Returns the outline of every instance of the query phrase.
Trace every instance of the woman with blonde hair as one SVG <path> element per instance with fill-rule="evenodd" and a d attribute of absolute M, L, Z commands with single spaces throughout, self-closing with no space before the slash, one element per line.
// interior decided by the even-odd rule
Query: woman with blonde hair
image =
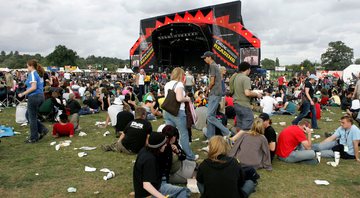
<path fill-rule="evenodd" d="M 222 136 L 213 136 L 209 141 L 209 147 L 208 158 L 203 161 L 198 168 L 197 179 L 199 190 L 201 194 L 201 197 L 221 197 L 232 198 L 247 197 L 253 192 L 255 187 L 255 183 L 251 180 L 246 180 L 244 172 L 238 160 L 232 157 L 227 156 L 228 151 L 230 150 L 230 146 L 226 142 Z"/>
<path fill-rule="evenodd" d="M 41 65 L 35 60 L 28 60 L 27 63 L 28 74 L 27 79 L 25 83 L 27 88 L 24 92 L 18 94 L 18 97 L 21 98 L 25 96 L 28 98 L 27 105 L 27 111 L 26 115 L 30 125 L 30 134 L 29 138 L 24 143 L 34 143 L 43 138 L 43 136 L 47 134 L 48 130 L 37 118 L 38 112 L 40 107 L 44 100 L 44 94 L 43 87 L 44 83 L 43 76 L 45 72 Z"/>
<path fill-rule="evenodd" d="M 267 170 L 272 170 L 271 161 L 271 157 L 269 148 L 267 140 L 264 135 L 264 127 L 263 120 L 259 118 L 256 118 L 253 123 L 251 130 L 249 132 L 245 132 L 239 139 L 237 139 L 229 154 L 229 155 L 238 159 L 243 166 L 248 167 L 252 167 L 256 169 L 263 168 Z"/>
<path fill-rule="evenodd" d="M 169 90 L 173 90 L 176 94 L 176 100 L 181 103 L 177 117 L 164 110 L 164 115 L 165 123 L 174 127 L 178 128 L 180 137 L 179 138 L 179 142 L 182 148 L 185 153 L 188 160 L 196 161 L 199 156 L 194 154 L 190 147 L 189 140 L 185 110 L 185 102 L 191 102 L 191 99 L 185 94 L 184 85 L 185 77 L 185 73 L 183 69 L 179 67 L 173 69 L 171 76 L 171 81 L 166 83 L 164 88 L 165 94 L 166 99 Z"/>

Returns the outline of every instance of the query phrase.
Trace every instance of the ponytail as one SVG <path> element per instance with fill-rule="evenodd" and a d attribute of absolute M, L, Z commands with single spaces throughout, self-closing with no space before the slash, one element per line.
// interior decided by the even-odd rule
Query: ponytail
<path fill-rule="evenodd" d="M 39 64 L 37 60 L 33 59 L 28 61 L 27 60 L 27 64 L 30 66 L 34 67 L 38 73 L 40 77 L 43 77 L 45 72 L 45 71 L 41 65 L 42 64 Z"/>

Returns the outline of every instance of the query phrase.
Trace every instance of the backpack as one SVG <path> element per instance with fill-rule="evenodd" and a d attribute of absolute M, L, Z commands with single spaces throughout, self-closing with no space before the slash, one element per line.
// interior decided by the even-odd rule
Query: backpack
<path fill-rule="evenodd" d="M 238 76 L 238 73 L 234 73 L 231 77 L 229 81 L 230 91 L 230 93 L 231 97 L 234 93 L 235 87 L 234 86 L 236 77 Z"/>

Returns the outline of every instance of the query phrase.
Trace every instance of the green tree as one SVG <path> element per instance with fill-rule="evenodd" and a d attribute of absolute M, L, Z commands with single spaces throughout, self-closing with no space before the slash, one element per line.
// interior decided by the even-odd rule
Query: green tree
<path fill-rule="evenodd" d="M 300 67 L 303 67 L 303 71 L 308 71 L 312 72 L 315 71 L 315 64 L 310 61 L 310 60 L 307 59 L 305 60 L 300 63 Z"/>
<path fill-rule="evenodd" d="M 76 61 L 78 57 L 76 52 L 70 49 L 66 48 L 66 46 L 60 45 L 59 45 L 55 47 L 55 50 L 46 57 L 48 64 L 56 66 L 60 66 L 60 67 L 68 65 L 76 65 Z"/>
<path fill-rule="evenodd" d="M 280 65 L 278 57 L 276 57 L 275 62 L 275 67 L 279 67 Z"/>
<path fill-rule="evenodd" d="M 351 64 L 352 64 L 352 61 L 351 61 L 354 57 L 353 49 L 347 46 L 341 41 L 337 41 L 335 42 L 331 42 L 329 43 L 329 47 L 326 52 L 321 55 L 321 57 L 322 65 L 328 70 L 342 70 L 344 69 Z"/>
<path fill-rule="evenodd" d="M 275 68 L 275 61 L 271 59 L 266 58 L 262 60 L 261 61 L 262 68 L 272 70 L 276 69 Z"/>
<path fill-rule="evenodd" d="M 357 58 L 354 62 L 354 64 L 360 64 L 360 58 Z"/>

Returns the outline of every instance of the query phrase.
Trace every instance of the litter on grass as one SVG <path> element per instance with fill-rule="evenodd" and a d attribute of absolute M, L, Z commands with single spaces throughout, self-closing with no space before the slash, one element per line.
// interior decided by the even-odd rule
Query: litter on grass
<path fill-rule="evenodd" d="M 105 176 L 103 178 L 105 181 L 110 179 L 116 176 L 115 175 L 115 174 L 112 170 L 111 172 L 107 172 L 109 173 Z"/>
<path fill-rule="evenodd" d="M 86 136 L 87 134 L 86 133 L 81 131 L 78 135 L 78 136 L 83 137 L 81 136 Z"/>
<path fill-rule="evenodd" d="M 191 192 L 192 193 L 200 193 L 197 185 L 197 180 L 195 179 L 187 179 L 187 187 Z"/>
<path fill-rule="evenodd" d="M 56 144 L 56 141 L 52 142 L 51 141 L 50 146 L 52 146 Z"/>
<path fill-rule="evenodd" d="M 67 190 L 67 192 L 71 193 L 75 193 L 77 190 L 77 189 L 73 187 L 69 187 Z"/>
<path fill-rule="evenodd" d="M 85 166 L 85 171 L 88 172 L 95 172 L 96 170 L 96 168 L 87 166 Z"/>
<path fill-rule="evenodd" d="M 330 183 L 328 181 L 324 180 L 314 180 L 315 184 L 320 185 L 329 185 Z"/>
<path fill-rule="evenodd" d="M 91 150 L 94 150 L 98 147 L 94 147 L 84 146 L 79 148 L 80 150 L 84 150 L 89 151 Z"/>
<path fill-rule="evenodd" d="M 99 170 L 101 171 L 99 172 L 105 172 L 106 173 L 111 172 L 111 170 L 107 168 L 103 168 Z"/>
<path fill-rule="evenodd" d="M 110 134 L 110 131 L 106 131 L 103 135 L 104 136 L 106 136 Z"/>
<path fill-rule="evenodd" d="M 88 155 L 87 154 L 86 152 L 79 152 L 78 154 L 78 158 L 79 156 L 80 158 Z"/>

